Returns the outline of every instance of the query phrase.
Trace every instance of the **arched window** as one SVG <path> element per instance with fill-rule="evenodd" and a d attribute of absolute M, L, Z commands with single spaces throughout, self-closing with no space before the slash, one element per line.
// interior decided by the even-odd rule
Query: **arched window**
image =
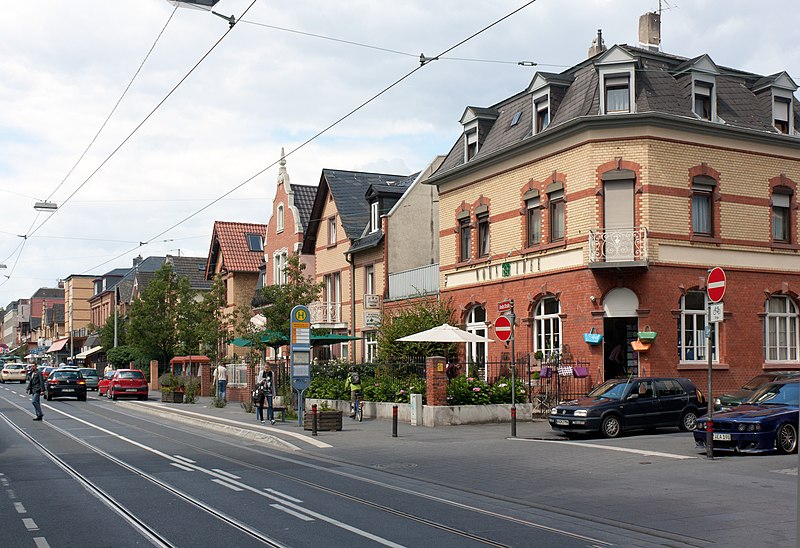
<path fill-rule="evenodd" d="M 558 299 L 552 296 L 548 296 L 541 299 L 537 304 L 534 310 L 534 351 L 541 351 L 546 359 L 554 352 L 558 352 L 560 348 L 560 334 L 561 330 L 560 303 Z"/>
<path fill-rule="evenodd" d="M 680 299 L 681 313 L 678 326 L 678 344 L 679 358 L 681 362 L 707 362 L 706 346 L 707 342 L 705 333 L 706 323 L 707 296 L 705 291 L 689 291 Z M 718 336 L 717 323 L 710 324 L 712 332 L 712 358 L 714 362 L 718 361 L 717 349 L 718 345 Z"/>
<path fill-rule="evenodd" d="M 788 296 L 775 295 L 766 300 L 765 345 L 765 356 L 767 362 L 799 362 L 798 349 L 800 345 L 800 323 L 797 304 Z"/>
<path fill-rule="evenodd" d="M 279 204 L 277 208 L 276 219 L 276 232 L 283 232 L 284 228 L 284 208 L 283 204 Z"/>
<path fill-rule="evenodd" d="M 487 337 L 486 312 L 484 306 L 479 305 L 472 308 L 467 315 L 466 330 L 472 334 Z M 477 371 L 471 369 L 471 365 L 483 366 L 487 359 L 488 349 L 486 343 L 482 342 L 476 342 L 472 343 L 467 343 L 467 368 L 466 375 L 475 374 Z"/>

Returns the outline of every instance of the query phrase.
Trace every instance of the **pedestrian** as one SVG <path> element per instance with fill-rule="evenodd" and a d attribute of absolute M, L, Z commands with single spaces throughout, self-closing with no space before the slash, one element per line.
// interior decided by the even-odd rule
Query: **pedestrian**
<path fill-rule="evenodd" d="M 361 392 L 362 388 L 359 372 L 357 370 L 355 366 L 350 366 L 349 372 L 345 384 L 345 389 L 349 388 L 351 396 L 350 401 L 350 418 L 354 417 L 355 413 L 355 403 L 357 395 Z"/>
<path fill-rule="evenodd" d="M 113 370 L 112 366 L 109 362 L 104 369 L 104 376 L 106 376 L 109 372 Z"/>
<path fill-rule="evenodd" d="M 36 415 L 33 421 L 43 421 L 43 415 L 40 403 L 40 398 L 44 391 L 44 380 L 42 375 L 38 368 L 37 364 L 33 363 L 31 367 L 31 374 L 27 386 L 27 392 L 32 395 L 31 399 Z"/>
<path fill-rule="evenodd" d="M 221 362 L 216 369 L 214 375 L 216 380 L 217 388 L 217 398 L 226 402 L 227 371 L 226 366 Z"/>
<path fill-rule="evenodd" d="M 257 419 L 260 415 L 261 424 L 264 424 L 263 406 L 266 401 L 267 407 L 267 418 L 273 426 L 276 422 L 274 419 L 273 398 L 275 394 L 274 385 L 274 376 L 268 364 L 259 373 L 257 382 L 261 395 L 259 399 L 259 405 L 257 415 Z"/>

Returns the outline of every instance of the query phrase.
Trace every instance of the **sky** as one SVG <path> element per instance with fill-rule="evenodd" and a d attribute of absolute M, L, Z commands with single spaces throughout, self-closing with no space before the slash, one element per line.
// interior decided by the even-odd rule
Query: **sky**
<path fill-rule="evenodd" d="M 75 274 L 96 275 L 131 265 L 135 256 L 207 256 L 214 220 L 267 224 L 274 196 L 281 148 L 287 152 L 287 168 L 293 184 L 317 185 L 323 168 L 408 174 L 424 169 L 437 154 L 447 154 L 462 130 L 458 121 L 467 106 L 486 107 L 527 88 L 537 70 L 558 73 L 584 60 L 599 28 L 607 44 L 638 44 L 638 16 L 659 9 L 658 0 L 538 0 L 486 30 L 479 32 L 525 5 L 527 0 L 406 0 L 399 2 L 368 0 L 309 1 L 221 0 L 213 10 L 238 21 L 231 29 L 226 19 L 203 10 L 177 8 L 165 0 L 41 0 L 8 3 L 0 20 L 0 263 L 0 307 Z M 800 43 L 795 16 L 796 0 L 662 0 L 662 51 L 689 58 L 708 53 L 716 64 L 766 75 L 786 71 L 800 84 Z M 45 199 L 59 205 L 57 213 L 36 213 L 34 203 Z M 437 57 L 441 58 L 421 66 L 418 56 Z"/>

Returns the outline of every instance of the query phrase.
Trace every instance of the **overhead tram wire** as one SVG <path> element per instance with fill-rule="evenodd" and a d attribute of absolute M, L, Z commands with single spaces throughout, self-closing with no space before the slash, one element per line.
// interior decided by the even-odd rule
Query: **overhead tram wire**
<path fill-rule="evenodd" d="M 185 222 L 206 210 L 232 193 L 241 188 L 279 163 L 281 159 L 278 159 L 227 191 L 220 196 L 146 241 L 140 241 L 138 245 L 115 256 L 104 262 L 94 266 L 85 272 L 95 271 L 101 267 L 141 248 L 158 238 L 180 226 Z M 429 61 L 420 64 L 416 67 L 371 97 L 301 143 L 283 156 L 285 159 L 309 144 L 404 81 L 427 65 Z M 509 18 L 536 2 L 538 0 L 530 0 L 521 6 L 443 51 L 438 55 L 427 59 L 436 60 Z M 249 7 L 242 15 L 246 13 Z"/>

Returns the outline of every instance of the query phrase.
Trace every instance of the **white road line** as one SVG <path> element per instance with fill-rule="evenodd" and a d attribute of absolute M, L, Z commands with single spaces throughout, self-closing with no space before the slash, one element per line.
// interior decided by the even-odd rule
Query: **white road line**
<path fill-rule="evenodd" d="M 264 491 L 268 492 L 286 499 L 287 500 L 297 503 L 301 503 L 304 502 L 300 499 L 295 498 L 270 488 L 265 488 Z"/>
<path fill-rule="evenodd" d="M 0 484 L 5 487 L 7 487 L 9 484 L 9 480 L 6 478 L 0 478 Z"/>
<path fill-rule="evenodd" d="M 313 521 L 314 518 L 305 515 L 294 511 L 279 504 L 270 504 L 271 507 L 282 511 L 304 521 Z"/>
<path fill-rule="evenodd" d="M 244 490 L 243 489 L 235 485 L 233 485 L 223 480 L 219 479 L 213 479 L 212 482 L 213 482 L 228 488 L 234 491 L 240 492 Z"/>
<path fill-rule="evenodd" d="M 169 464 L 184 471 L 186 471 L 190 472 L 194 471 L 193 469 L 185 466 L 181 464 L 174 462 L 169 463 Z"/>
<path fill-rule="evenodd" d="M 6 492 L 9 498 L 9 499 L 13 500 L 17 498 L 16 495 L 15 491 L 12 489 L 7 489 Z"/>
<path fill-rule="evenodd" d="M 34 537 L 34 541 L 37 548 L 50 548 L 50 546 L 45 537 Z"/>
<path fill-rule="evenodd" d="M 189 459 L 180 455 L 173 455 L 174 458 L 187 463 L 191 464 L 195 464 L 197 462 L 196 461 Z"/>
<path fill-rule="evenodd" d="M 651 456 L 681 460 L 686 460 L 695 459 L 699 457 L 665 453 L 661 452 L 610 446 L 604 445 L 579 442 L 555 440 L 527 439 L 525 438 L 507 438 L 508 440 L 515 441 L 534 442 L 552 444 L 564 444 L 581 447 L 585 447 L 636 454 L 644 456 Z"/>
<path fill-rule="evenodd" d="M 14 505 L 16 510 L 19 514 L 23 514 L 27 513 L 27 511 L 22 503 L 18 502 L 15 502 Z"/>
<path fill-rule="evenodd" d="M 218 473 L 219 474 L 232 479 L 241 479 L 241 477 L 230 473 L 220 469 L 214 468 L 216 469 L 212 469 L 213 471 Z"/>
<path fill-rule="evenodd" d="M 36 524 L 34 520 L 31 518 L 23 518 L 22 521 L 28 531 L 35 531 L 39 530 L 39 528 Z"/>

